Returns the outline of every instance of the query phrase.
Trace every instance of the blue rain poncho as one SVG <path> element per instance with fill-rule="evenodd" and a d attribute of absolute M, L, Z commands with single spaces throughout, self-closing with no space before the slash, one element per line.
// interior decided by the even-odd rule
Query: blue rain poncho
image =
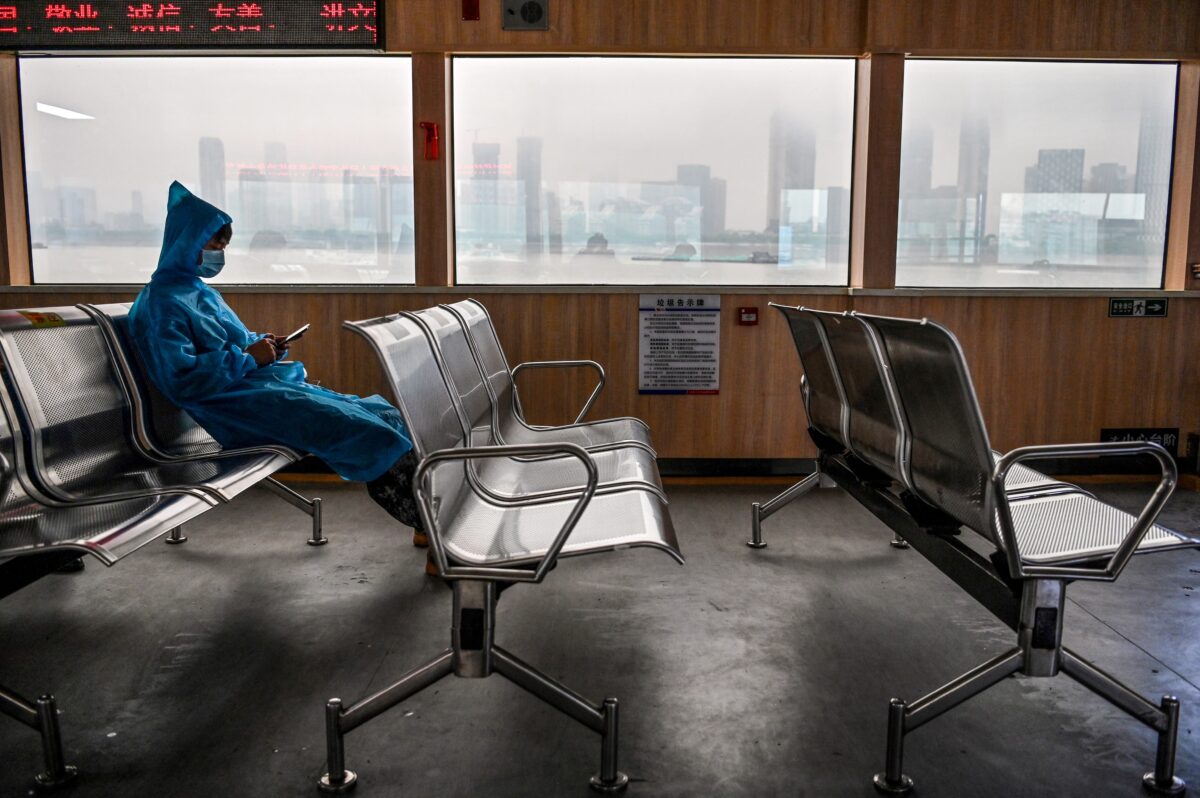
<path fill-rule="evenodd" d="M 130 331 L 152 381 L 172 402 L 184 409 L 225 448 L 280 444 L 319 456 L 344 478 L 363 482 L 375 479 L 412 448 L 407 429 L 398 410 L 377 394 L 363 399 L 306 383 L 304 366 L 298 362 L 276 362 L 259 368 L 246 348 L 265 336 L 249 331 L 216 291 L 197 277 L 201 248 L 232 218 L 191 193 L 176 181 L 170 188 L 163 244 L 157 268 L 130 310 Z"/>

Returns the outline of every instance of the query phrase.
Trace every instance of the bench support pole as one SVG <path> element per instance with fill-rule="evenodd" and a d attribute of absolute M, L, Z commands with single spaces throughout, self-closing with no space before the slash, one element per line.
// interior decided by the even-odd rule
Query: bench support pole
<path fill-rule="evenodd" d="M 323 536 L 322 527 L 322 502 L 321 498 L 308 499 L 296 491 L 272 477 L 268 477 L 259 484 L 291 505 L 311 516 L 312 522 L 312 535 L 306 542 L 311 546 L 319 546 L 327 543 L 329 539 Z"/>
<path fill-rule="evenodd" d="M 455 580 L 451 585 L 453 592 L 452 646 L 424 665 L 404 675 L 393 685 L 345 709 L 340 698 L 329 699 L 325 708 L 328 771 L 318 780 L 318 789 L 328 793 L 344 793 L 354 788 L 358 775 L 345 767 L 344 735 L 451 674 L 464 678 L 482 678 L 497 673 L 571 718 L 601 735 L 601 770 L 589 780 L 591 787 L 599 792 L 612 793 L 622 791 L 628 784 L 628 776 L 618 770 L 618 701 L 608 697 L 598 706 L 496 645 L 494 639 L 497 600 L 503 586 L 495 581 Z"/>
<path fill-rule="evenodd" d="M 1152 793 L 1163 795 L 1182 795 L 1186 788 L 1185 782 L 1174 775 L 1179 715 L 1179 701 L 1173 696 L 1164 696 L 1158 707 L 1127 687 L 1115 678 L 1064 648 L 1061 665 L 1063 672 L 1082 685 L 1157 732 L 1158 736 L 1155 770 L 1143 776 L 1143 786 Z"/>
<path fill-rule="evenodd" d="M 42 740 L 45 771 L 34 778 L 37 789 L 47 791 L 66 786 L 74 782 L 78 775 L 76 767 L 65 765 L 55 699 L 49 694 L 41 696 L 33 704 L 14 692 L 0 686 L 0 711 L 40 733 Z"/>
<path fill-rule="evenodd" d="M 165 539 L 165 543 L 172 545 L 178 545 L 184 543 L 188 540 L 187 536 L 183 534 L 183 529 L 182 525 L 171 529 L 167 538 Z"/>
<path fill-rule="evenodd" d="M 806 494 L 821 484 L 821 473 L 819 465 L 815 471 L 770 500 L 764 503 L 752 503 L 752 539 L 745 544 L 751 548 L 760 549 L 767 546 L 762 537 L 761 522 L 796 499 Z"/>

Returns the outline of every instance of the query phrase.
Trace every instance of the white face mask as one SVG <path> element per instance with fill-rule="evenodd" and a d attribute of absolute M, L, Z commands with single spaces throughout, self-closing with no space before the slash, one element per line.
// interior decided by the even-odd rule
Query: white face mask
<path fill-rule="evenodd" d="M 221 271 L 225 264 L 225 258 L 223 250 L 206 250 L 201 251 L 201 263 L 198 269 L 198 276 L 205 278 L 211 278 L 217 276 Z"/>

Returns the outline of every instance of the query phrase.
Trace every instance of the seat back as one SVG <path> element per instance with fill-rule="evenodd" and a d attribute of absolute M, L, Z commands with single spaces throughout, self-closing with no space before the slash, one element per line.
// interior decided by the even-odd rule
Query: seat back
<path fill-rule="evenodd" d="M 450 384 L 459 398 L 466 421 L 473 433 L 473 441 L 477 446 L 492 443 L 493 409 L 488 389 L 467 338 L 467 332 L 452 311 L 442 307 L 434 307 L 413 313 L 426 327 L 433 336 L 441 355 L 442 365 L 449 377 Z"/>
<path fill-rule="evenodd" d="M 439 367 L 435 353 L 433 340 L 416 320 L 403 313 L 373 319 L 345 322 L 345 327 L 365 337 L 377 353 L 419 456 L 438 450 L 461 447 L 466 443 L 467 437 L 451 386 Z"/>
<path fill-rule="evenodd" d="M 843 389 L 830 358 L 823 328 L 816 316 L 804 309 L 770 303 L 786 318 L 805 376 L 805 386 L 803 397 L 810 427 L 834 443 L 840 452 L 847 448 L 845 427 L 846 423 L 847 404 Z"/>
<path fill-rule="evenodd" d="M 514 384 L 509 366 L 490 316 L 482 304 L 472 298 L 450 305 L 464 321 L 479 364 L 489 385 L 499 419 L 508 418 L 514 411 Z"/>
<path fill-rule="evenodd" d="M 105 336 L 91 317 L 75 307 L 58 307 L 26 311 L 0 310 L 0 350 L 18 419 L 27 436 L 30 476 L 58 486 L 102 474 L 138 459 L 131 442 L 131 406 L 124 386 L 112 365 Z"/>
<path fill-rule="evenodd" d="M 907 485 L 908 477 L 904 463 L 906 459 L 903 425 L 898 418 L 898 408 L 872 331 L 858 318 L 852 314 L 809 310 L 823 328 L 836 373 L 844 392 L 848 417 L 846 426 L 848 446 L 852 453 L 892 478 Z"/>
<path fill-rule="evenodd" d="M 910 438 L 909 466 L 914 490 L 924 499 L 994 542 L 992 515 L 995 505 L 991 477 L 993 466 L 992 452 L 967 365 L 958 341 L 947 329 L 929 321 L 858 315 L 877 332 L 889 364 Z"/>
<path fill-rule="evenodd" d="M 132 396 L 135 412 L 135 423 L 140 419 L 148 448 L 169 455 L 188 455 L 219 453 L 221 446 L 188 413 L 171 402 L 147 376 L 143 360 L 133 341 L 128 318 L 130 303 L 114 303 L 89 307 L 107 319 L 118 350 L 115 354 L 127 367 L 127 380 L 136 396 Z"/>

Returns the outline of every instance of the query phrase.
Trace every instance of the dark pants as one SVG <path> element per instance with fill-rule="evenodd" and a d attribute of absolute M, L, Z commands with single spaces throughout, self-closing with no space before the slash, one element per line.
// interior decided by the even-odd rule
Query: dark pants
<path fill-rule="evenodd" d="M 411 450 L 398 460 L 382 475 L 366 484 L 369 496 L 399 522 L 421 533 L 424 529 L 413 493 L 413 477 L 419 461 L 415 450 Z"/>

